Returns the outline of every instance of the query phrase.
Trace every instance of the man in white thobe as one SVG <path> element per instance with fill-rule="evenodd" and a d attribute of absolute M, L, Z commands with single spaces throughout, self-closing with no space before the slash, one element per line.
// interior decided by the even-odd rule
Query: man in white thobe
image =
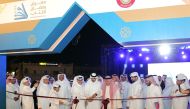
<path fill-rule="evenodd" d="M 173 87 L 174 87 L 174 84 L 172 78 L 168 77 L 165 79 L 165 87 L 163 91 L 163 95 L 162 93 L 163 97 L 166 97 L 171 96 Z M 171 99 L 169 98 L 164 98 L 163 101 L 164 109 L 171 109 Z"/>
<path fill-rule="evenodd" d="M 126 99 L 128 96 L 130 83 L 128 82 L 128 78 L 126 74 L 123 74 L 121 75 L 120 76 L 121 91 L 121 95 L 122 99 Z M 127 105 L 127 100 L 122 100 L 122 105 L 123 109 L 126 109 Z"/>
<path fill-rule="evenodd" d="M 80 75 L 76 76 L 75 75 L 73 82 L 71 90 L 72 95 L 73 99 L 77 98 L 78 99 L 85 99 L 85 88 L 84 77 Z M 73 104 L 72 109 L 85 109 L 85 100 L 79 100 L 79 101 L 77 104 Z"/>
<path fill-rule="evenodd" d="M 6 109 L 21 109 L 20 101 L 19 96 L 20 95 L 16 95 L 12 93 L 8 93 L 10 92 L 19 93 L 19 86 L 17 82 L 16 78 L 15 78 L 11 75 L 9 75 L 6 80 L 6 91 L 10 91 L 8 92 L 6 92 Z"/>
<path fill-rule="evenodd" d="M 116 87 L 115 86 L 114 82 L 112 81 L 111 76 L 105 76 L 104 79 L 104 81 L 102 89 L 102 99 L 121 99 L 120 89 L 119 89 Z M 108 103 L 107 109 L 122 109 L 122 104 L 121 100 L 110 100 L 110 103 Z"/>
<path fill-rule="evenodd" d="M 60 89 L 59 94 L 58 92 L 59 97 L 63 98 L 67 98 L 69 99 L 65 99 L 61 102 L 65 102 L 64 103 L 60 105 L 60 109 L 70 109 L 71 105 L 69 98 L 70 100 L 71 98 L 71 88 L 70 83 L 67 78 L 65 74 L 61 73 L 57 75 L 59 76 L 57 77 L 58 79 L 56 83 L 57 83 L 61 86 Z"/>
<path fill-rule="evenodd" d="M 54 98 L 50 98 L 49 101 L 51 105 L 50 104 L 50 109 L 60 109 L 60 105 L 63 104 L 63 101 L 59 99 L 56 99 L 57 96 L 58 98 L 58 94 L 60 90 L 60 88 L 61 86 L 57 83 L 56 82 L 54 83 L 53 84 L 49 94 L 50 97 L 56 97 Z"/>
<path fill-rule="evenodd" d="M 184 74 L 178 74 L 176 77 L 176 84 L 173 89 L 172 94 L 172 96 L 179 96 L 188 95 L 184 93 L 186 91 L 190 89 L 187 78 Z M 172 109 L 187 109 L 188 105 L 188 97 L 181 97 L 179 98 L 173 98 L 172 101 Z"/>
<path fill-rule="evenodd" d="M 37 96 L 48 96 L 50 91 L 51 85 L 50 87 L 49 80 L 50 76 L 48 75 L 46 75 L 42 77 L 40 81 L 39 85 L 37 89 Z M 50 106 L 49 100 L 50 99 L 38 97 L 38 109 L 49 109 L 49 104 Z"/>
<path fill-rule="evenodd" d="M 149 76 L 147 76 L 145 80 L 146 83 L 148 87 L 147 88 L 147 98 L 152 97 L 162 97 L 162 91 L 160 87 L 156 82 L 154 79 L 155 78 L 151 75 Z M 162 99 L 156 98 L 152 99 L 146 99 L 146 103 L 145 105 L 146 109 L 163 109 L 163 103 Z"/>
<path fill-rule="evenodd" d="M 90 76 L 90 78 L 87 82 L 85 86 L 85 96 L 88 100 L 87 101 L 86 109 L 100 109 L 101 107 L 101 100 L 93 100 L 96 99 L 100 99 L 102 98 L 101 89 L 101 82 L 98 81 L 98 77 L 97 77 L 96 73 L 92 73 Z"/>
<path fill-rule="evenodd" d="M 54 77 L 50 77 L 49 82 L 51 89 L 52 87 L 55 82 L 55 81 Z"/>
<path fill-rule="evenodd" d="M 143 88 L 143 98 L 147 98 L 146 97 L 147 91 L 147 86 L 145 82 L 144 75 L 141 75 L 141 78 L 140 76 Z M 145 105 L 146 99 L 144 99 L 143 102 L 143 109 L 145 108 Z"/>
<path fill-rule="evenodd" d="M 22 105 L 22 109 L 34 109 L 34 106 L 33 93 L 36 89 L 38 87 L 38 83 L 35 83 L 33 87 L 31 89 L 30 85 L 31 87 L 31 79 L 28 77 L 26 77 L 22 79 L 20 85 L 20 93 L 22 94 L 29 95 L 31 96 L 26 96 L 22 95 L 21 98 Z"/>
<path fill-rule="evenodd" d="M 130 75 L 132 83 L 130 86 L 129 91 L 129 97 L 128 97 L 129 99 L 138 98 L 142 98 L 143 96 L 143 88 L 141 80 L 137 72 L 132 72 Z M 135 99 L 137 100 L 129 100 L 127 103 L 127 105 L 128 109 L 143 109 L 143 100 L 139 99 Z"/>

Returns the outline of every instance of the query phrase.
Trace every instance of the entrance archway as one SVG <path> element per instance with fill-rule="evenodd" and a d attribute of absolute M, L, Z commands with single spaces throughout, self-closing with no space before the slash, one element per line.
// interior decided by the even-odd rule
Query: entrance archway
<path fill-rule="evenodd" d="M 132 6 L 128 8 L 124 8 L 119 6 L 116 1 L 110 0 L 109 2 L 100 0 L 92 2 L 94 1 L 90 0 L 85 2 L 83 0 L 55 1 L 49 1 L 45 0 L 35 1 L 23 0 L 25 1 L 4 0 L 0 5 L 0 55 L 8 55 L 12 54 L 17 55 L 24 54 L 47 53 L 60 53 L 86 23 L 90 18 L 92 19 L 102 28 L 115 40 L 120 44 L 127 47 L 140 46 L 151 46 L 156 45 L 161 43 L 180 44 L 189 44 L 190 40 L 189 38 L 190 34 L 188 28 L 190 28 L 189 21 L 190 23 L 190 16 L 187 10 L 190 10 L 190 5 L 185 3 L 183 0 L 168 0 L 161 3 L 157 0 L 150 2 L 145 1 L 147 0 L 137 0 Z M 0 79 L 5 82 L 5 76 L 6 72 L 5 68 L 6 60 L 6 56 L 1 56 L 1 63 L 3 63 L 1 75 L 5 75 Z M 5 84 L 1 84 L 1 91 L 4 96 L 5 94 Z M 2 102 L 5 102 L 5 98 L 1 98 Z"/>

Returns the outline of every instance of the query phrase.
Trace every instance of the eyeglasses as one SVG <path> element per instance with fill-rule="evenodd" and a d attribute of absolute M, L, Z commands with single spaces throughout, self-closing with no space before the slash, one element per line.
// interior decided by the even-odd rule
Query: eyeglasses
<path fill-rule="evenodd" d="M 32 80 L 28 77 L 24 78 L 29 81 Z"/>

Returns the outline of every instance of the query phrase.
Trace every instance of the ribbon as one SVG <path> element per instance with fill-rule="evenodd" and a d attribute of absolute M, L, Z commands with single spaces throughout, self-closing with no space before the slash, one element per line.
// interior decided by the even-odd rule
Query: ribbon
<path fill-rule="evenodd" d="M 128 99 L 130 98 L 126 99 L 108 99 L 111 100 L 123 100 L 121 101 L 126 100 L 130 100 L 143 99 L 162 99 L 167 98 L 171 99 L 175 98 L 188 97 L 190 96 L 190 95 L 184 95 L 180 96 L 173 96 L 159 97 L 146 97 L 136 98 Z M 49 98 L 60 99 L 64 99 L 69 100 L 72 98 L 64 98 L 56 97 L 42 96 L 38 96 L 36 97 L 43 98 Z M 29 96 L 33 97 L 33 95 L 23 94 L 16 93 L 16 94 L 14 93 L 16 92 L 5 91 L 8 93 L 10 93 L 17 95 L 25 96 Z M 89 99 L 78 99 L 79 101 L 82 100 L 91 100 Z M 94 99 L 92 100 L 97 100 L 102 101 L 102 99 Z"/>

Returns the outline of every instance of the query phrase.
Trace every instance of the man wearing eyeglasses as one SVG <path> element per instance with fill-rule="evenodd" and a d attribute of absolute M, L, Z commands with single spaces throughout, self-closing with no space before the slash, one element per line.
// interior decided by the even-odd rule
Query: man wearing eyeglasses
<path fill-rule="evenodd" d="M 190 85 L 189 85 L 187 77 L 183 74 L 178 74 L 176 77 L 176 84 L 173 89 L 172 94 L 174 96 L 184 96 L 188 95 L 187 91 L 188 92 L 190 88 Z M 172 101 L 172 109 L 187 109 L 188 105 L 188 97 L 179 97 L 177 98 L 173 98 Z"/>
<path fill-rule="evenodd" d="M 6 109 L 21 109 L 19 95 L 14 94 L 12 93 L 8 93 L 11 92 L 18 93 L 19 91 L 19 86 L 17 82 L 16 78 L 15 78 L 11 75 L 10 74 L 7 78 L 6 83 L 6 91 L 10 91 L 6 93 Z"/>
<path fill-rule="evenodd" d="M 40 96 L 48 96 L 49 95 L 50 89 L 51 88 L 49 82 L 50 76 L 48 75 L 46 75 L 42 77 L 40 81 L 39 85 L 37 89 L 37 95 Z M 49 109 L 49 103 L 50 105 L 49 100 L 50 99 L 44 98 L 42 98 L 38 97 L 38 109 Z"/>
<path fill-rule="evenodd" d="M 21 97 L 22 105 L 22 109 L 34 109 L 33 93 L 36 89 L 38 87 L 38 83 L 35 83 L 33 87 L 31 89 L 30 85 L 31 87 L 31 79 L 28 77 L 26 77 L 22 79 L 20 85 L 20 90 L 19 90 L 21 94 L 23 94 Z M 27 95 L 29 96 L 26 96 Z"/>

